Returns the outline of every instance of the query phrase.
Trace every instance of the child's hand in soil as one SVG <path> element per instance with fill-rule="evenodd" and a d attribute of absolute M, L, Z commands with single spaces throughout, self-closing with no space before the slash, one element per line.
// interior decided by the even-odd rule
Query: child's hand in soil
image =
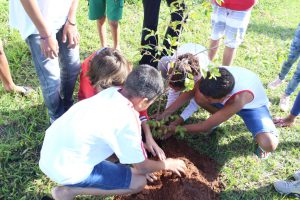
<path fill-rule="evenodd" d="M 175 173 L 179 176 L 181 177 L 181 173 L 185 173 L 186 168 L 187 169 L 185 164 L 184 161 L 180 160 L 181 159 L 177 159 L 168 158 L 165 162 L 166 166 L 166 170 L 170 170 Z"/>
<path fill-rule="evenodd" d="M 150 173 L 146 174 L 146 179 L 150 182 L 156 181 L 157 179 L 156 175 L 153 173 Z"/>
<path fill-rule="evenodd" d="M 159 156 L 157 157 L 161 160 L 165 160 L 166 158 L 164 151 L 159 147 L 155 141 L 152 136 L 151 137 L 147 137 L 146 142 L 146 146 L 148 151 L 152 153 L 153 156 Z"/>

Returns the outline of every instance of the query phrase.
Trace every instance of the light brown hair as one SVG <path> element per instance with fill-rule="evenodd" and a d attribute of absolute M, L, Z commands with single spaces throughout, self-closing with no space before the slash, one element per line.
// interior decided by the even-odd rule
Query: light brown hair
<path fill-rule="evenodd" d="M 111 48 L 105 48 L 96 53 L 91 61 L 89 69 L 86 75 L 89 76 L 92 85 L 97 89 L 101 88 L 105 89 L 112 86 L 122 86 L 124 83 L 128 75 L 132 70 L 132 66 L 119 51 Z"/>

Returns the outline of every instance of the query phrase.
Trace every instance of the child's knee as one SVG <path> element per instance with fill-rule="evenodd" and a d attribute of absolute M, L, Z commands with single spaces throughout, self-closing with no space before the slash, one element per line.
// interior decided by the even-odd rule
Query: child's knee
<path fill-rule="evenodd" d="M 278 137 L 271 133 L 261 133 L 256 136 L 256 140 L 260 147 L 265 151 L 270 152 L 274 151 L 277 147 L 279 142 Z"/>
<path fill-rule="evenodd" d="M 143 190 L 147 183 L 146 176 L 142 175 L 140 175 L 132 174 L 132 180 L 131 178 L 130 188 L 134 194 L 135 193 L 140 192 L 142 190 Z"/>
<path fill-rule="evenodd" d="M 100 25 L 104 25 L 105 21 L 106 21 L 106 17 L 104 16 L 100 18 L 97 20 L 98 25 L 99 24 Z"/>
<path fill-rule="evenodd" d="M 111 27 L 117 29 L 115 28 L 119 28 L 118 27 L 119 22 L 117 21 L 109 21 L 109 23 Z"/>

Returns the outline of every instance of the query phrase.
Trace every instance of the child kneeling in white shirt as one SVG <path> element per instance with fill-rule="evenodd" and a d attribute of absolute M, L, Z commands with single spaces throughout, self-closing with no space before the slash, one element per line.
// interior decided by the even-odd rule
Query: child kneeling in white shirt
<path fill-rule="evenodd" d="M 170 170 L 180 175 L 180 172 L 184 172 L 186 167 L 183 161 L 169 158 L 163 161 L 154 161 L 147 159 L 141 136 L 141 129 L 138 111 L 147 109 L 164 90 L 162 77 L 157 70 L 149 66 L 143 65 L 133 70 L 129 75 L 126 81 L 123 89 L 113 88 L 106 89 L 92 97 L 76 104 L 67 111 L 63 116 L 58 119 L 47 129 L 41 152 L 41 157 L 39 163 L 40 168 L 49 178 L 63 186 L 55 187 L 52 191 L 52 196 L 57 200 L 69 200 L 74 198 L 78 195 L 118 195 L 134 193 L 141 191 L 146 184 L 146 175 L 153 172 L 165 169 Z M 117 164 L 104 160 L 115 153 L 122 164 Z M 133 168 L 123 164 L 133 164 Z"/>

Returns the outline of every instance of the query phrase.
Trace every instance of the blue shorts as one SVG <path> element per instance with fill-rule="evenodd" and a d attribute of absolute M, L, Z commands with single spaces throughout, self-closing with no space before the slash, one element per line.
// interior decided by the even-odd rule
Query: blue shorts
<path fill-rule="evenodd" d="M 269 132 L 267 133 L 271 133 L 277 137 L 278 137 L 278 132 L 274 124 L 271 116 L 267 107 L 268 106 L 262 106 L 262 107 L 250 109 L 244 109 L 240 110 L 237 114 L 238 115 L 242 118 L 249 131 L 251 132 L 253 137 L 255 138 L 257 134 Z M 217 103 L 212 105 L 216 107 L 220 109 L 224 107 L 222 104 Z"/>
<path fill-rule="evenodd" d="M 129 189 L 129 188 L 131 181 L 131 177 L 132 175 L 130 167 L 121 164 L 117 164 L 107 161 L 102 161 L 102 162 L 96 165 L 91 173 L 88 178 L 87 178 L 83 181 L 79 183 L 70 185 L 65 185 L 71 187 L 93 188 L 101 189 L 106 190 L 125 189 Z"/>

